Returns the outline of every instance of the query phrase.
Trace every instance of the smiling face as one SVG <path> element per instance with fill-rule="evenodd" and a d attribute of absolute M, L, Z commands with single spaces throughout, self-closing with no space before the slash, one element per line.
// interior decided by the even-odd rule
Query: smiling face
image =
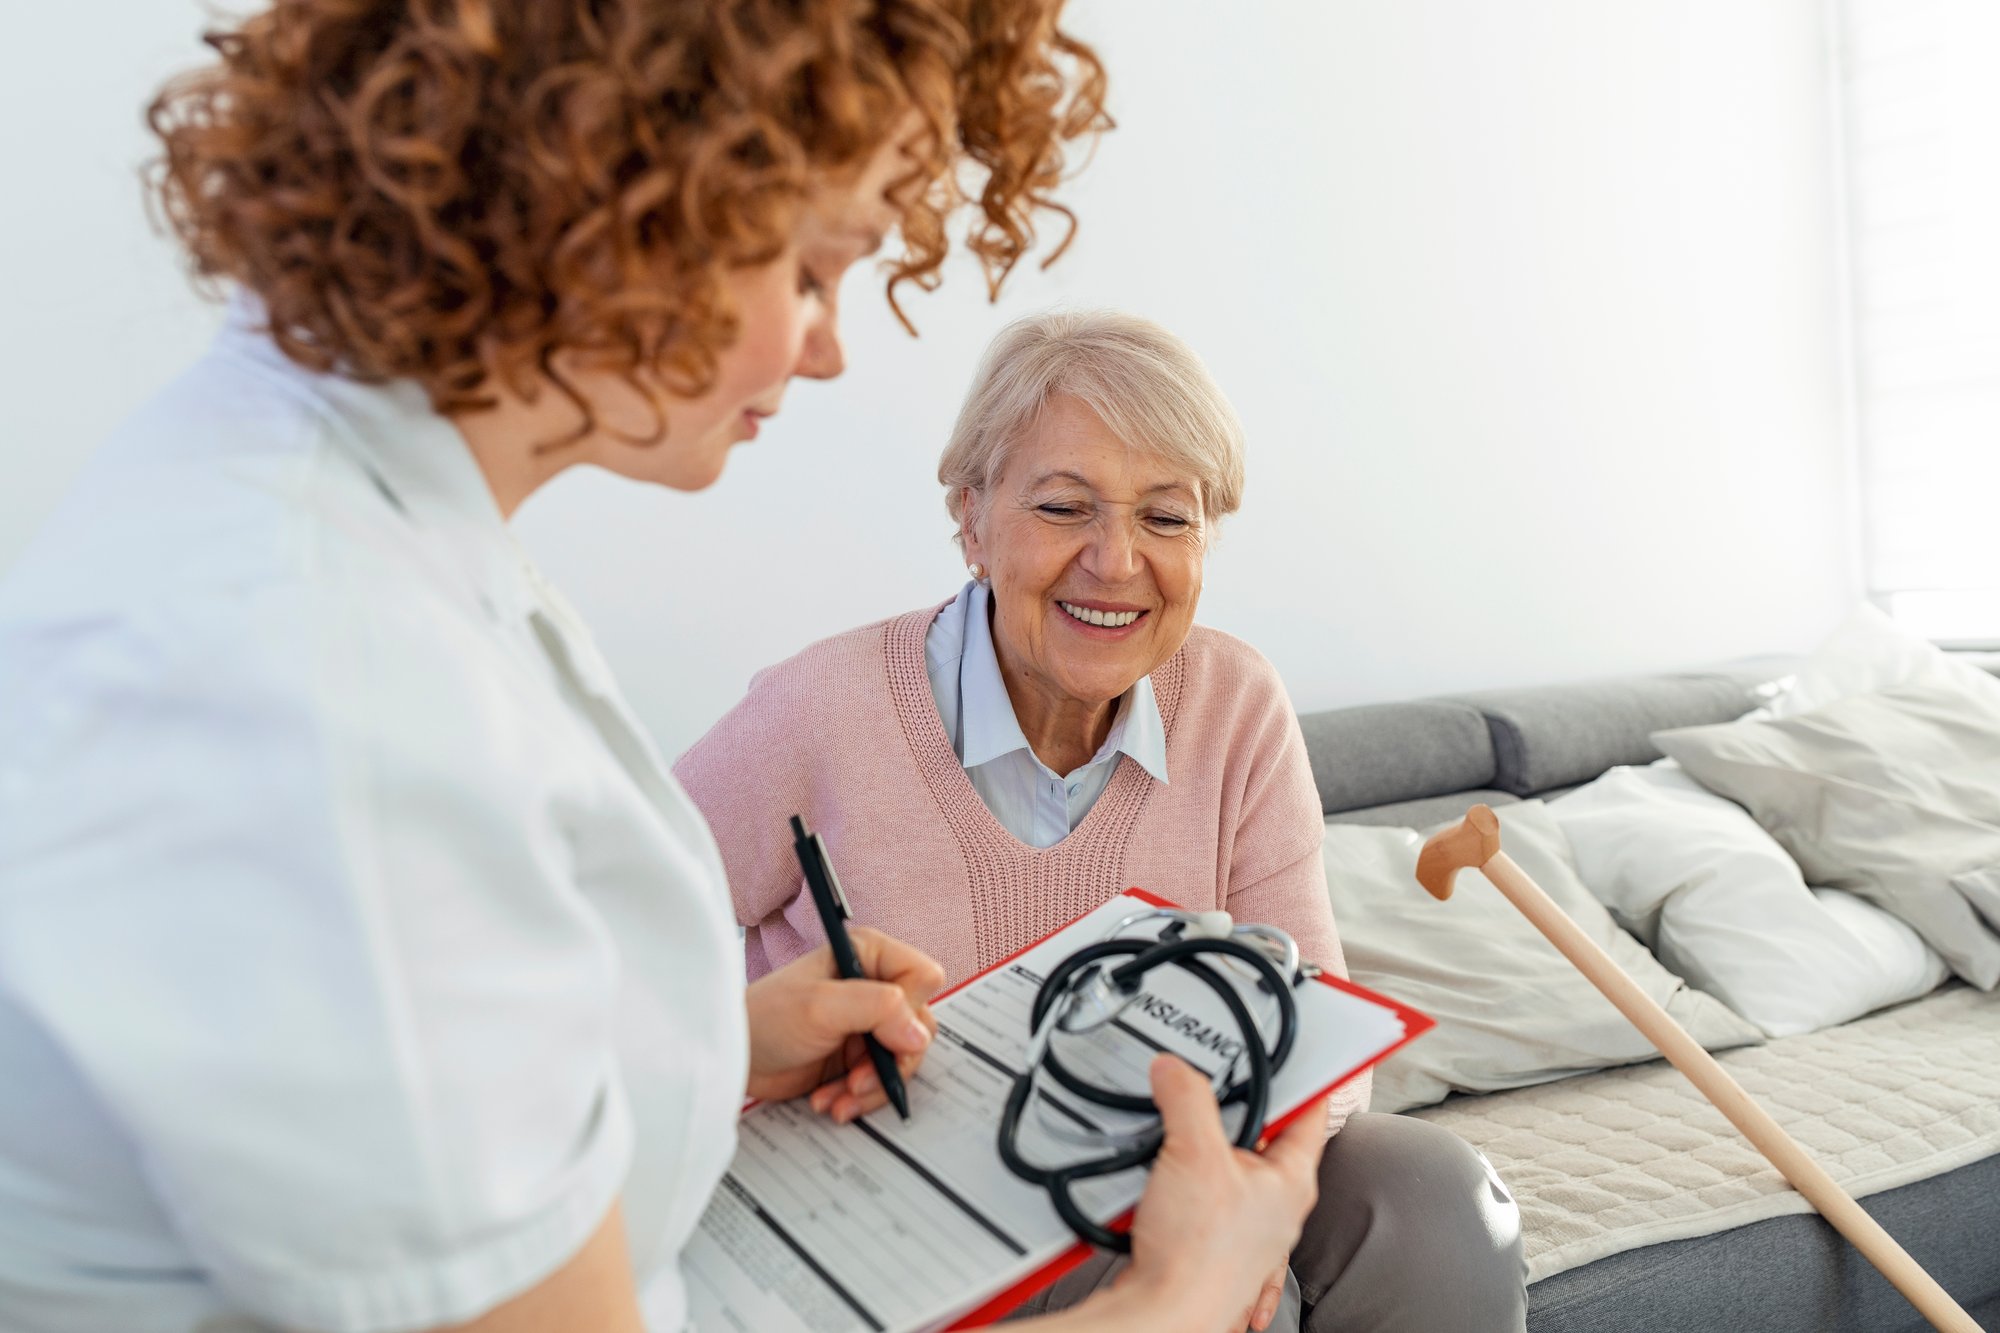
<path fill-rule="evenodd" d="M 1050 399 L 1029 437 L 1016 442 L 1001 476 L 984 496 L 969 496 L 962 535 L 968 560 L 985 566 L 992 588 L 995 645 L 1011 688 L 1019 681 L 1050 704 L 1102 705 L 1119 697 L 1179 649 L 1190 631 L 1200 592 L 1208 528 L 1195 481 L 1145 450 L 1129 447 L 1083 402 L 1060 394 Z"/>

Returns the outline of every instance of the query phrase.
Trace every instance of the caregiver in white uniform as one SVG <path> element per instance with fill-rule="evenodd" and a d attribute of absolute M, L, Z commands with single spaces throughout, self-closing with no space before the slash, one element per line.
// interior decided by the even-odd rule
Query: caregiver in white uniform
<path fill-rule="evenodd" d="M 625 704 L 585 629 L 519 551 L 505 521 L 536 487 L 579 462 L 686 491 L 708 486 L 797 377 L 840 373 L 833 290 L 885 234 L 935 235 L 934 182 L 968 155 L 1015 175 L 987 220 L 1026 216 L 1065 140 L 1096 123 L 1095 58 L 1051 65 L 1052 4 L 902 3 L 729 7 L 291 0 L 220 39 L 221 63 L 161 99 L 168 213 L 202 269 L 237 288 L 228 325 L 207 354 L 108 443 L 0 591 L 0 1329 L 23 1333 L 683 1328 L 687 1307 L 677 1257 L 731 1153 L 742 1098 L 802 1096 L 843 1122 L 883 1102 L 855 1034 L 872 1031 L 913 1070 L 929 1040 L 939 968 L 909 946 L 857 930 L 871 982 L 838 982 L 824 950 L 745 989 L 723 870 L 708 831 Z M 1154 1072 L 1170 1135 L 1138 1219 L 1131 1279 L 1043 1327 L 1217 1331 L 1241 1320 L 1310 1205 L 1319 1133 L 1288 1133 L 1262 1161 L 1229 1148 L 1201 1077 L 1166 1060 Z M 1079 70 L 1068 120 L 1039 91 L 1060 67 Z"/>

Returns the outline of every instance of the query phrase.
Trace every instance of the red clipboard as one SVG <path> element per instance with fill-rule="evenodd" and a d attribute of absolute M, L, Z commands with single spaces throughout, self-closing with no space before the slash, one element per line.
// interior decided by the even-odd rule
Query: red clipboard
<path fill-rule="evenodd" d="M 1298 1118 L 1306 1108 L 1435 1026 L 1434 1020 L 1401 1002 L 1345 980 L 1323 973 L 1312 980 L 1365 999 L 1395 1012 L 1404 1024 L 1404 1037 L 1306 1098 L 1303 1104 L 1268 1123 L 1265 1137 L 1277 1134 Z M 1080 1265 L 1093 1252 L 1090 1246 L 1079 1240 L 1068 1250 L 947 1326 L 947 1333 L 987 1326 L 1014 1310 L 1035 1293 Z M 1074 923 L 1059 927 L 938 995 L 932 1004 L 940 1002 L 987 974 L 1003 967 Z M 1156 907 L 1186 910 L 1180 905 L 1146 890 L 1132 886 L 1123 895 Z M 1122 1231 L 1130 1227 L 1133 1209 L 1110 1223 L 1111 1229 Z"/>

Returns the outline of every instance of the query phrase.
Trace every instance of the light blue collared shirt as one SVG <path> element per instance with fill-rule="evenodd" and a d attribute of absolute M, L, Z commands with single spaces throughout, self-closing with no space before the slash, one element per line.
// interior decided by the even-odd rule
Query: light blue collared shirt
<path fill-rule="evenodd" d="M 1092 759 L 1066 776 L 1056 774 L 1036 757 L 1020 726 L 1002 678 L 990 630 L 990 595 L 986 583 L 972 580 L 933 622 L 926 636 L 927 673 L 943 726 L 976 791 L 1002 826 L 1024 843 L 1040 848 L 1055 845 L 1082 822 L 1108 784 L 1123 753 L 1159 783 L 1168 782 L 1164 730 L 1150 678 L 1144 676 L 1120 698 L 1111 730 Z"/>

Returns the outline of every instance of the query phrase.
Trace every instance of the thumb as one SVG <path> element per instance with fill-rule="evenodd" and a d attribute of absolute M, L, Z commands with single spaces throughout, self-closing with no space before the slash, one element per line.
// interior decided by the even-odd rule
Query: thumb
<path fill-rule="evenodd" d="M 1312 1103 L 1298 1118 L 1267 1145 L 1263 1154 L 1266 1160 L 1283 1172 L 1302 1180 L 1313 1180 L 1327 1141 L 1326 1127 L 1327 1123 L 1326 1098 L 1321 1098 Z"/>
<path fill-rule="evenodd" d="M 1191 1066 L 1177 1057 L 1163 1054 L 1154 1059 L 1149 1070 L 1152 1097 L 1158 1108 L 1167 1145 L 1184 1144 L 1182 1151 L 1227 1146 L 1217 1103 L 1207 1079 Z"/>
<path fill-rule="evenodd" d="M 807 1011 L 813 1026 L 826 1044 L 831 1045 L 852 1034 L 871 1033 L 891 1051 L 908 1054 L 924 1051 L 931 1039 L 929 1030 L 918 1018 L 904 989 L 892 983 L 872 980 L 828 980 L 817 983 Z"/>

